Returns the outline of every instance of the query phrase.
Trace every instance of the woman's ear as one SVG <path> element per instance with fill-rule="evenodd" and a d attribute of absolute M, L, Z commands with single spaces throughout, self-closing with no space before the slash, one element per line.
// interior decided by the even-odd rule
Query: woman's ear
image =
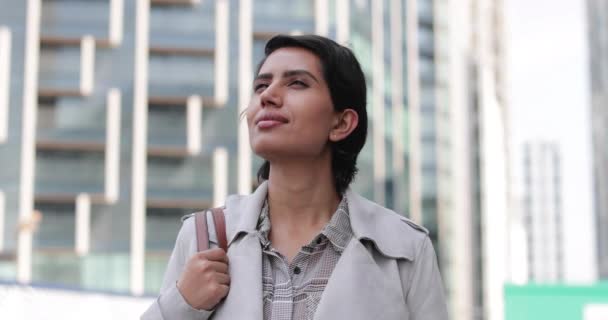
<path fill-rule="evenodd" d="M 342 140 L 348 137 L 356 128 L 358 124 L 358 113 L 352 109 L 346 109 L 341 112 L 336 114 L 333 128 L 330 132 L 329 136 L 329 140 L 333 142 L 337 142 Z"/>

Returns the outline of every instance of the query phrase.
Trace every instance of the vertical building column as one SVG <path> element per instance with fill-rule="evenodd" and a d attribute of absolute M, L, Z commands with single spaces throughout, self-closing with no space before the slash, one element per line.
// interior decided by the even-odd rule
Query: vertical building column
<path fill-rule="evenodd" d="M 193 95 L 188 98 L 186 107 L 187 111 L 187 149 L 189 155 L 196 155 L 200 153 L 202 148 L 202 139 L 201 135 L 202 119 L 203 108 L 202 103 L 202 98 L 197 95 Z"/>
<path fill-rule="evenodd" d="M 608 111 L 606 107 L 608 103 L 608 3 L 604 1 L 590 1 L 588 6 L 589 34 L 589 42 L 592 46 L 590 50 L 592 64 L 598 66 L 592 70 L 591 87 L 593 91 L 591 98 L 592 106 L 591 112 L 592 118 L 592 131 L 594 174 L 595 209 L 594 210 L 596 227 L 594 240 L 597 248 L 593 254 L 597 255 L 597 269 L 595 277 L 608 278 Z"/>
<path fill-rule="evenodd" d="M 0 251 L 1 253 L 4 249 L 4 235 L 5 221 L 6 205 L 5 196 L 4 192 L 0 189 Z"/>
<path fill-rule="evenodd" d="M 252 185 L 252 167 L 251 150 L 249 144 L 248 126 L 244 116 L 240 117 L 246 110 L 248 105 L 251 93 L 252 77 L 252 51 L 253 33 L 252 0 L 240 0 L 239 17 L 239 80 L 238 103 L 239 109 L 238 120 L 238 194 L 250 194 Z"/>
<path fill-rule="evenodd" d="M 105 164 L 105 201 L 109 204 L 114 204 L 118 199 L 119 194 L 120 150 L 121 114 L 121 94 L 120 90 L 116 88 L 111 88 L 107 95 L 107 108 L 106 129 Z"/>
<path fill-rule="evenodd" d="M 109 36 L 109 43 L 111 47 L 117 47 L 122 43 L 123 33 L 124 0 L 110 0 L 109 23 L 109 28 L 108 32 Z"/>
<path fill-rule="evenodd" d="M 216 9 L 216 13 L 215 17 L 216 21 L 216 27 L 215 62 L 214 70 L 215 72 L 215 81 L 214 96 L 216 106 L 222 107 L 226 104 L 228 97 L 228 76 L 229 72 L 228 68 L 229 46 L 229 4 L 228 0 L 215 0 Z"/>
<path fill-rule="evenodd" d="M 95 40 L 93 36 L 87 35 L 82 38 L 81 43 L 81 49 L 80 72 L 80 91 L 83 95 L 87 96 L 91 94 L 93 90 L 94 76 L 94 67 L 95 45 Z"/>
<path fill-rule="evenodd" d="M 406 15 L 407 63 L 408 69 L 407 76 L 409 140 L 409 162 L 410 218 L 417 223 L 422 223 L 422 165 L 421 156 L 422 152 L 420 126 L 421 119 L 420 110 L 420 85 L 419 62 L 418 27 L 418 17 L 417 0 L 406 0 Z"/>
<path fill-rule="evenodd" d="M 135 46 L 134 87 L 132 167 L 131 212 L 131 243 L 130 288 L 132 295 L 142 295 L 144 290 L 145 250 L 146 198 L 147 148 L 148 98 L 148 63 L 149 29 L 150 0 L 136 0 Z"/>
<path fill-rule="evenodd" d="M 336 40 L 339 44 L 346 45 L 350 38 L 350 0 L 336 0 Z"/>
<path fill-rule="evenodd" d="M 75 241 L 75 251 L 78 256 L 83 256 L 89 253 L 90 245 L 90 221 L 91 201 L 90 194 L 82 193 L 77 196 L 76 201 L 76 218 Z"/>
<path fill-rule="evenodd" d="M 476 143 L 470 133 L 472 126 L 471 95 L 475 84 L 470 83 L 470 69 L 469 42 L 471 31 L 470 0 L 446 0 L 447 6 L 443 15 L 448 19 L 446 28 L 436 32 L 436 37 L 442 37 L 441 32 L 445 32 L 443 39 L 447 39 L 446 49 L 447 65 L 447 98 L 449 106 L 450 125 L 448 135 L 450 136 L 451 150 L 449 169 L 452 174 L 447 192 L 452 205 L 451 211 L 444 216 L 449 217 L 449 222 L 440 225 L 439 239 L 448 226 L 452 236 L 449 240 L 448 249 L 444 251 L 448 261 L 443 273 L 444 278 L 448 281 L 450 310 L 454 320 L 465 320 L 474 319 L 476 302 L 474 298 L 475 287 L 479 280 L 475 279 L 473 260 L 479 249 L 475 249 L 476 245 L 473 241 L 473 223 L 474 199 L 472 163 L 475 156 L 472 146 Z M 440 245 L 447 244 L 440 240 Z M 451 13 L 446 16 L 445 12 Z"/>
<path fill-rule="evenodd" d="M 480 118 L 482 124 L 481 141 L 482 154 L 481 171 L 481 190 L 484 190 L 481 201 L 482 217 L 482 236 L 484 263 L 483 270 L 484 298 L 488 320 L 502 320 L 504 316 L 504 305 L 503 288 L 506 278 L 506 254 L 507 250 L 506 237 L 506 228 L 507 224 L 506 213 L 506 166 L 504 154 L 504 125 L 502 121 L 497 101 L 489 96 L 489 92 L 483 93 L 490 81 L 490 74 L 481 75 L 482 88 L 482 107 Z"/>
<path fill-rule="evenodd" d="M 329 32 L 329 23 L 328 16 L 329 18 L 328 9 L 328 0 L 315 0 L 315 33 L 318 35 L 327 37 Z"/>
<path fill-rule="evenodd" d="M 505 128 L 502 107 L 497 99 L 497 90 L 495 85 L 494 54 L 494 45 L 491 39 L 495 36 L 494 5 L 490 0 L 479 0 L 475 14 L 478 19 L 478 38 L 477 55 L 479 59 L 479 67 L 477 89 L 480 95 L 479 113 L 478 118 L 480 125 L 480 160 L 481 195 L 482 255 L 485 258 L 483 262 L 483 300 L 485 304 L 485 317 L 489 320 L 504 320 L 504 297 L 503 290 L 506 278 L 506 259 L 507 245 L 506 240 L 507 216 L 507 186 Z"/>
<path fill-rule="evenodd" d="M 403 114 L 404 110 L 403 79 L 403 52 L 402 48 L 403 38 L 402 27 L 403 29 L 402 8 L 402 0 L 391 0 L 390 5 L 390 21 L 391 43 L 391 60 L 392 100 L 393 152 L 392 164 L 395 178 L 393 180 L 394 208 L 396 212 L 403 214 L 407 211 L 405 200 L 403 196 L 405 188 L 403 179 L 403 174 L 405 165 L 404 156 L 404 148 L 402 139 L 404 128 L 404 119 Z"/>
<path fill-rule="evenodd" d="M 8 128 L 9 122 L 8 118 L 9 112 L 10 83 L 11 57 L 11 31 L 6 27 L 0 27 L 0 144 L 4 143 L 8 137 Z"/>
<path fill-rule="evenodd" d="M 213 157 L 213 181 L 214 191 L 213 198 L 214 196 L 213 205 L 215 207 L 219 207 L 224 205 L 226 198 L 228 194 L 228 151 L 224 148 L 218 148 L 214 150 Z"/>
<path fill-rule="evenodd" d="M 32 218 L 33 212 L 35 165 L 36 150 L 35 150 L 37 106 L 39 51 L 40 38 L 41 0 L 28 0 L 27 7 L 24 72 L 22 124 L 21 159 L 19 210 L 19 224 L 27 224 Z M 17 259 L 17 281 L 21 283 L 31 283 L 32 251 L 32 228 L 20 228 L 18 234 Z"/>
<path fill-rule="evenodd" d="M 371 10 L 372 18 L 372 85 L 372 109 L 373 133 L 374 171 L 374 201 L 384 206 L 386 200 L 385 189 L 386 172 L 385 147 L 385 140 L 384 85 L 384 37 L 383 33 L 384 25 L 383 12 L 384 10 L 383 1 L 373 1 Z"/>

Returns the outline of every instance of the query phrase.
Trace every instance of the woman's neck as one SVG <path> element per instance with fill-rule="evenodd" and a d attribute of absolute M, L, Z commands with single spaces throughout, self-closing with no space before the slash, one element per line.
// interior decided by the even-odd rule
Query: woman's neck
<path fill-rule="evenodd" d="M 271 162 L 268 186 L 268 201 L 271 226 L 269 238 L 274 248 L 287 257 L 289 262 L 293 259 L 301 247 L 309 243 L 322 229 L 328 223 L 339 204 L 341 198 L 336 191 L 333 180 L 330 161 L 318 161 L 312 160 L 283 163 Z"/>
<path fill-rule="evenodd" d="M 336 191 L 331 169 L 331 162 L 326 159 L 282 162 L 273 162 L 270 167 L 268 194 L 268 200 L 270 211 L 270 216 L 273 226 L 280 225 L 289 229 L 307 229 L 325 225 L 334 213 L 340 201 L 340 197 Z"/>

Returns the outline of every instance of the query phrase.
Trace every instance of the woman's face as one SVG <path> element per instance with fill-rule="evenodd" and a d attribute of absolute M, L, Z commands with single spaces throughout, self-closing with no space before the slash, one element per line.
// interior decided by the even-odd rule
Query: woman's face
<path fill-rule="evenodd" d="M 268 56 L 254 80 L 252 97 L 246 113 L 247 117 L 251 147 L 256 154 L 268 160 L 292 157 L 312 157 L 319 156 L 328 146 L 329 136 L 333 126 L 339 121 L 338 114 L 334 110 L 329 90 L 322 73 L 321 63 L 318 57 L 309 51 L 301 48 L 289 47 L 278 49 Z"/>

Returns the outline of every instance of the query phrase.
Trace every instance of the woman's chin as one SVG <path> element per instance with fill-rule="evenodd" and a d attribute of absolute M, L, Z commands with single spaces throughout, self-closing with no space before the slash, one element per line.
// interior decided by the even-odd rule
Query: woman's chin
<path fill-rule="evenodd" d="M 273 159 L 278 157 L 280 158 L 283 154 L 284 156 L 285 152 L 284 148 L 282 148 L 272 145 L 256 145 L 251 147 L 254 153 L 258 156 L 267 160 Z"/>
<path fill-rule="evenodd" d="M 322 157 L 323 156 L 324 150 L 313 144 L 308 144 L 300 142 L 292 143 L 284 141 L 269 141 L 269 139 L 259 140 L 255 140 L 251 142 L 251 150 L 258 156 L 269 161 L 285 159 L 296 159 Z M 329 148 L 327 146 L 325 151 L 329 152 Z"/>
<path fill-rule="evenodd" d="M 254 153 L 258 156 L 266 160 L 271 161 L 285 159 L 307 157 L 306 152 L 302 152 L 302 150 L 294 150 L 288 146 L 283 147 L 271 146 L 266 146 L 264 147 L 253 148 Z"/>
<path fill-rule="evenodd" d="M 255 153 L 259 155 L 264 154 L 269 154 L 280 153 L 283 151 L 290 149 L 290 145 L 292 147 L 293 143 L 287 139 L 283 136 L 275 135 L 255 135 L 250 141 L 251 148 Z"/>

